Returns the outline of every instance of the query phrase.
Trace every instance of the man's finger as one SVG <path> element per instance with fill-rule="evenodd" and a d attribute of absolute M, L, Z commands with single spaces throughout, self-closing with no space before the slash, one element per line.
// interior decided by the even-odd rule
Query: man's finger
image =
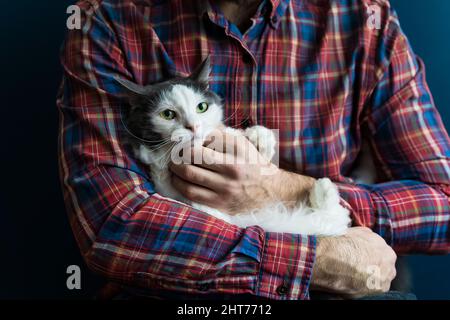
<path fill-rule="evenodd" d="M 211 190 L 219 193 L 224 191 L 227 184 L 228 184 L 227 179 L 218 173 L 198 166 L 192 165 L 180 165 L 170 164 L 170 171 L 183 180 L 189 182 L 193 184 L 207 188 Z"/>
<path fill-rule="evenodd" d="M 220 195 L 206 188 L 193 184 L 182 179 L 175 175 L 172 175 L 172 184 L 175 189 L 179 192 L 186 198 L 192 201 L 210 206 L 213 206 L 214 202 L 216 205 Z"/>
<path fill-rule="evenodd" d="M 234 155 L 219 152 L 206 147 L 199 148 L 193 148 L 191 158 L 192 163 L 197 166 L 217 173 L 223 175 L 229 176 L 233 173 L 234 165 L 239 164 L 239 159 L 233 156 Z"/>
<path fill-rule="evenodd" d="M 245 136 L 239 134 L 235 134 L 222 130 L 216 129 L 207 137 L 205 141 L 204 146 L 208 148 L 213 149 L 221 153 L 230 154 L 230 155 L 239 156 L 245 153 L 246 146 L 249 142 Z"/>

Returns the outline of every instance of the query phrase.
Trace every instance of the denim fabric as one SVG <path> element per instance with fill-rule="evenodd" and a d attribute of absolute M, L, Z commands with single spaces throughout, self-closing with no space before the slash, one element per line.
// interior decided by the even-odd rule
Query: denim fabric
<path fill-rule="evenodd" d="M 410 293 L 406 293 L 395 291 L 391 291 L 386 293 L 378 295 L 369 296 L 357 299 L 355 300 L 417 300 L 417 298 L 414 294 Z"/>
<path fill-rule="evenodd" d="M 417 300 L 417 298 L 414 294 L 410 293 L 406 293 L 397 291 L 389 291 L 389 292 L 381 294 L 372 295 L 360 298 L 354 299 L 351 300 L 411 300 Z M 310 297 L 311 295 L 311 300 L 346 300 L 341 296 L 331 294 L 319 292 L 311 292 Z"/>

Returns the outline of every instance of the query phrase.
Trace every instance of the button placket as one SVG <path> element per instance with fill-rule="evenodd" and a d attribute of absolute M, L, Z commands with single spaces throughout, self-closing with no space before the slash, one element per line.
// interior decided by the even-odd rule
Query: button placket
<path fill-rule="evenodd" d="M 257 113 L 258 115 L 257 105 L 257 101 L 258 95 L 257 97 L 258 92 L 257 83 L 257 71 L 258 67 L 257 64 L 253 64 L 252 67 L 251 84 L 250 82 L 251 94 L 250 115 L 251 120 L 256 123 L 258 122 L 258 118 Z"/>
<path fill-rule="evenodd" d="M 252 53 L 248 49 L 244 47 L 244 51 L 242 57 L 243 67 L 242 78 L 245 80 L 240 84 L 241 100 L 241 106 L 244 102 L 244 109 L 241 115 L 245 118 L 241 122 L 242 127 L 249 127 L 254 119 L 255 109 L 254 105 L 255 103 L 255 92 L 254 87 L 256 75 L 255 72 L 255 64 L 254 59 Z"/>

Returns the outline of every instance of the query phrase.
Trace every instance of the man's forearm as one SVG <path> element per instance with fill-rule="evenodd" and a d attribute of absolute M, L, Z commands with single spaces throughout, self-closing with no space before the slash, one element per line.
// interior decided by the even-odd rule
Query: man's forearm
<path fill-rule="evenodd" d="M 267 186 L 272 192 L 275 199 L 283 201 L 285 204 L 294 206 L 298 201 L 302 201 L 307 200 L 311 189 L 312 189 L 316 180 L 314 178 L 283 170 L 280 169 L 274 176 L 268 176 L 265 182 Z"/>

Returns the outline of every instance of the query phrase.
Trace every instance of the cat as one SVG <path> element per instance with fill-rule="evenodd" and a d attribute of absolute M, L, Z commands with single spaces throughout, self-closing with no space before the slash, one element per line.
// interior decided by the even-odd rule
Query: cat
<path fill-rule="evenodd" d="M 242 228 L 257 225 L 269 232 L 277 232 L 307 235 L 334 236 L 345 234 L 351 222 L 348 210 L 341 206 L 337 187 L 327 178 L 317 180 L 314 185 L 307 200 L 298 202 L 292 209 L 280 201 L 270 204 L 263 208 L 233 215 L 229 215 L 216 209 L 188 201 L 171 184 L 171 174 L 168 167 L 171 154 L 176 144 L 174 137 L 178 137 L 182 141 L 203 141 L 213 130 L 224 126 L 222 99 L 209 88 L 209 78 L 211 70 L 209 55 L 189 76 L 179 76 L 164 82 L 143 86 L 121 78 L 116 77 L 116 81 L 122 86 L 130 107 L 123 125 L 128 134 L 127 143 L 130 144 L 136 158 L 149 167 L 150 173 L 156 192 L 162 196 L 185 203 L 199 210 Z M 269 162 L 275 154 L 276 140 L 272 131 L 262 126 L 253 126 L 244 130 L 225 127 L 227 132 L 236 135 L 244 135 Z"/>

